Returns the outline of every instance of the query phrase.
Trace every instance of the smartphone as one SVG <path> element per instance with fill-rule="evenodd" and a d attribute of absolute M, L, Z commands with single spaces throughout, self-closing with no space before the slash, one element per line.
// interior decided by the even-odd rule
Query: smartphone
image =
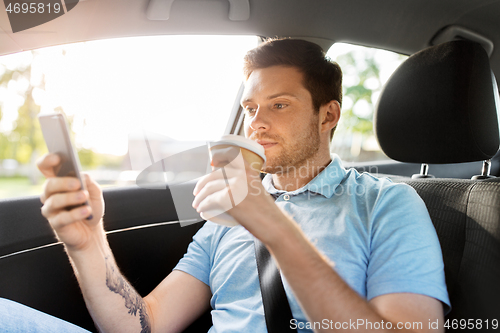
<path fill-rule="evenodd" d="M 80 180 L 81 186 L 80 190 L 86 190 L 85 184 L 81 176 L 80 169 L 81 171 L 80 162 L 70 138 L 67 122 L 65 116 L 60 113 L 56 113 L 52 114 L 46 114 L 38 116 L 44 138 L 49 152 L 60 156 L 61 162 L 55 170 L 56 177 L 74 177 Z M 87 202 L 81 205 L 67 207 L 67 211 L 89 203 Z M 86 219 L 92 219 L 91 215 Z"/>

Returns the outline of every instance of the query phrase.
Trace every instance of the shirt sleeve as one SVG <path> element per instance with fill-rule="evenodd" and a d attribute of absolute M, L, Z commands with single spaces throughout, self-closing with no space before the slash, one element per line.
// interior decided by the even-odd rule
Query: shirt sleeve
<path fill-rule="evenodd" d="M 436 232 L 424 203 L 414 189 L 405 184 L 392 184 L 383 190 L 377 199 L 372 215 L 371 246 L 370 258 L 367 273 L 367 299 L 369 300 L 377 296 L 390 293 L 400 293 L 404 292 L 422 294 L 442 301 L 446 315 L 451 309 L 445 282 L 444 267 L 441 249 Z"/>
<path fill-rule="evenodd" d="M 214 248 L 213 244 L 218 241 L 218 235 L 220 232 L 219 228 L 213 222 L 206 222 L 204 226 L 198 230 L 198 232 L 193 236 L 193 240 L 189 245 L 187 251 L 178 263 L 172 270 L 179 270 L 188 273 L 202 282 L 209 285 L 210 272 L 211 268 Z"/>

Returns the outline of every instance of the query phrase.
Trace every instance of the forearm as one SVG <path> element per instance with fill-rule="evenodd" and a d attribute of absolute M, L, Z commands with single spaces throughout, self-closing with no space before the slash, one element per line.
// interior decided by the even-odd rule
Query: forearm
<path fill-rule="evenodd" d="M 323 320 L 342 323 L 362 319 L 372 322 L 387 322 L 369 304 L 345 283 L 332 267 L 332 263 L 326 258 L 310 243 L 296 224 L 288 224 L 284 223 L 282 231 L 276 242 L 271 241 L 267 245 L 277 262 L 282 272 L 293 291 L 295 296 L 310 322 L 323 322 Z M 321 329 L 317 332 L 329 331 Z M 378 328 L 377 332 L 382 331 Z"/>
<path fill-rule="evenodd" d="M 93 233 L 91 242 L 85 249 L 76 251 L 66 248 L 85 300 L 88 309 L 98 328 L 102 332 L 151 332 L 150 311 L 143 299 L 124 278 L 118 268 L 108 244 L 103 229 Z"/>

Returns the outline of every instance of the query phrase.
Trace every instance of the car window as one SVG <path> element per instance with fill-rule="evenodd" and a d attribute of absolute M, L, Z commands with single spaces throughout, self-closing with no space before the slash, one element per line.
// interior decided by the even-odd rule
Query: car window
<path fill-rule="evenodd" d="M 396 68 L 405 60 L 407 56 L 384 50 L 348 44 L 342 43 L 335 43 L 327 52 L 328 56 L 339 64 L 343 72 L 343 99 L 341 117 L 332 141 L 331 150 L 347 162 L 360 162 L 384 160 L 389 159 L 380 149 L 373 131 L 373 112 L 382 88 Z"/>
<path fill-rule="evenodd" d="M 130 148 L 138 154 L 146 136 L 156 160 L 223 135 L 242 80 L 241 67 L 244 53 L 258 44 L 258 38 L 253 36 L 153 36 L 94 41 L 58 46 L 4 56 L 0 57 L 0 199 L 4 198 L 40 194 L 43 180 L 33 162 L 47 151 L 37 118 L 38 114 L 61 112 L 67 116 L 75 145 L 84 171 L 88 171 L 103 186 L 133 184 L 144 163 L 130 158 Z"/>

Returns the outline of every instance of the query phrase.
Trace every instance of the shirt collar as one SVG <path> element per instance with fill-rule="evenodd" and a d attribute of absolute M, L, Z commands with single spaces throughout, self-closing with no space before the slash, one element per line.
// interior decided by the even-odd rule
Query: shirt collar
<path fill-rule="evenodd" d="M 291 195 L 295 195 L 307 191 L 323 195 L 327 198 L 331 198 L 337 187 L 345 177 L 346 172 L 338 155 L 332 153 L 332 160 L 329 165 L 306 185 L 294 191 L 289 192 L 275 189 L 271 174 L 267 174 L 262 181 L 263 186 L 269 193 L 275 197 L 275 198 L 284 193 Z"/>

